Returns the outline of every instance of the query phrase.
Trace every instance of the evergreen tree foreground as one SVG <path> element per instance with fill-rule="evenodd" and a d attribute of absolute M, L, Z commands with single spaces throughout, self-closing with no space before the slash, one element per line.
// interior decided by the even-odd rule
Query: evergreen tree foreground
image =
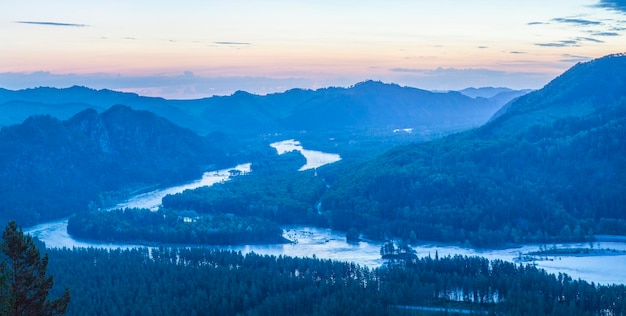
<path fill-rule="evenodd" d="M 24 235 L 22 229 L 17 227 L 16 223 L 11 221 L 4 230 L 3 239 L 0 245 L 1 254 L 0 271 L 0 315 L 65 315 L 70 299 L 70 291 L 66 288 L 64 293 L 58 298 L 54 300 L 47 300 L 48 293 L 53 285 L 53 276 L 47 276 L 48 255 L 41 256 L 30 235 Z"/>

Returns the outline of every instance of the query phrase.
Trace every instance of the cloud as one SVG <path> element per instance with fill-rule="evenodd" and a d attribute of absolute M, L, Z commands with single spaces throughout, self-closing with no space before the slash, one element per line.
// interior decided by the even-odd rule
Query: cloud
<path fill-rule="evenodd" d="M 510 51 L 511 54 L 526 54 L 526 52 L 520 51 Z"/>
<path fill-rule="evenodd" d="M 214 44 L 223 45 L 251 45 L 251 43 L 247 42 L 242 42 L 224 41 L 216 41 L 218 42 L 213 42 Z"/>
<path fill-rule="evenodd" d="M 316 86 L 312 80 L 299 78 L 240 77 L 209 77 L 197 75 L 190 71 L 186 71 L 173 75 L 162 74 L 148 75 L 125 75 L 100 73 L 86 74 L 56 74 L 44 71 L 29 73 L 0 73 L 1 88 L 10 89 L 24 89 L 42 86 L 63 88 L 76 85 L 99 89 L 108 89 L 127 92 L 132 92 L 147 96 L 153 96 L 174 99 L 191 99 L 207 97 L 215 95 L 229 95 L 238 90 L 242 90 L 257 94 L 264 94 L 280 92 L 296 87 L 307 88 L 312 88 Z"/>
<path fill-rule="evenodd" d="M 561 41 L 545 43 L 535 43 L 536 46 L 547 47 L 578 47 L 580 46 L 577 40 L 562 40 Z"/>
<path fill-rule="evenodd" d="M 562 54 L 563 59 L 558 60 L 561 62 L 568 63 L 572 63 L 585 62 L 590 60 L 594 58 L 587 56 L 576 55 L 568 54 Z"/>
<path fill-rule="evenodd" d="M 548 24 L 548 23 L 536 21 L 532 22 L 527 23 L 527 25 L 539 25 Z"/>
<path fill-rule="evenodd" d="M 572 24 L 585 26 L 594 25 L 600 25 L 603 23 L 601 22 L 582 19 L 576 18 L 555 18 L 551 21 L 562 23 Z"/>
<path fill-rule="evenodd" d="M 48 26 L 52 26 L 71 27 L 87 27 L 90 25 L 83 24 L 65 23 L 55 22 L 35 21 L 16 21 L 13 23 L 26 24 L 39 25 Z"/>
<path fill-rule="evenodd" d="M 600 0 L 596 7 L 599 7 L 611 10 L 620 11 L 618 12 L 626 13 L 626 0 Z"/>
<path fill-rule="evenodd" d="M 384 79 L 390 81 L 403 85 L 411 86 L 431 90 L 458 90 L 470 87 L 505 86 L 514 89 L 539 88 L 553 78 L 555 74 L 538 73 L 530 72 L 512 72 L 502 71 L 480 68 L 468 68 L 464 69 L 450 68 L 424 69 L 416 68 L 393 68 L 389 70 L 398 75 Z"/>
<path fill-rule="evenodd" d="M 603 40 L 587 37 L 577 37 L 576 40 L 579 41 L 585 41 L 597 43 L 604 43 L 604 41 Z"/>
<path fill-rule="evenodd" d="M 604 43 L 604 41 L 599 39 L 588 37 L 577 37 L 572 39 L 553 42 L 543 43 L 535 43 L 536 46 L 547 47 L 579 47 L 582 45 L 579 43 L 583 42 Z"/>
<path fill-rule="evenodd" d="M 595 36 L 606 36 L 604 37 L 613 36 L 619 36 L 620 34 L 616 32 L 592 32 L 591 34 Z"/>
<path fill-rule="evenodd" d="M 429 71 L 429 70 L 420 69 L 412 68 L 392 68 L 389 70 L 393 72 L 412 73 L 425 73 Z"/>

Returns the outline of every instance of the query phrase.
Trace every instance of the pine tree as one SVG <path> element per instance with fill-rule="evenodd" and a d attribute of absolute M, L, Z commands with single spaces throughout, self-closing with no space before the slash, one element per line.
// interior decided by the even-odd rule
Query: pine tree
<path fill-rule="evenodd" d="M 9 287 L 7 282 L 8 278 L 8 274 L 6 264 L 5 262 L 0 262 L 0 315 L 8 315 L 9 303 Z"/>
<path fill-rule="evenodd" d="M 3 239 L 0 245 L 0 249 L 3 254 L 3 261 L 0 267 L 0 276 L 4 276 L 6 280 L 5 287 L 0 289 L 0 301 L 3 305 L 1 312 L 7 315 L 64 315 L 70 300 L 70 290 L 66 288 L 64 294 L 52 301 L 47 300 L 48 293 L 53 285 L 53 277 L 46 275 L 48 260 L 47 253 L 42 258 L 32 239 L 29 235 L 24 235 L 22 229 L 17 227 L 16 223 L 12 221 L 7 226 L 3 234 Z"/>

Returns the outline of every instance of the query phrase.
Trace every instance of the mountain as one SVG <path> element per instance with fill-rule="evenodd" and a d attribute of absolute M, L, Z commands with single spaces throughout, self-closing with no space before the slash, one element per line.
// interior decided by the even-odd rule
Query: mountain
<path fill-rule="evenodd" d="M 595 233 L 626 235 L 626 214 L 622 211 L 626 201 L 626 129 L 626 55 L 613 55 L 576 65 L 541 89 L 518 98 L 482 127 L 430 142 L 397 147 L 375 159 L 345 171 L 331 186 L 322 203 L 324 211 L 332 216 L 331 225 L 337 229 L 347 230 L 353 227 L 374 238 L 401 237 L 412 239 L 467 242 L 477 246 L 492 246 L 507 243 L 581 240 Z"/>
<path fill-rule="evenodd" d="M 507 88 L 501 87 L 496 88 L 492 87 L 483 87 L 481 88 L 468 88 L 457 91 L 460 93 L 469 97 L 474 98 L 485 98 L 497 104 L 499 104 L 506 106 L 509 102 L 514 100 L 519 97 L 534 91 L 530 89 L 515 90 Z M 503 110 L 501 108 L 499 111 Z"/>
<path fill-rule="evenodd" d="M 300 106 L 294 109 L 283 118 L 283 124 L 294 129 L 298 128 L 310 130 L 321 129 L 321 130 L 355 128 L 385 128 L 389 129 L 427 127 L 435 126 L 440 127 L 471 127 L 484 123 L 484 117 L 501 106 L 486 100 L 478 100 L 472 99 L 455 92 L 441 93 L 434 93 L 429 91 L 372 81 L 366 81 L 347 89 L 333 88 L 317 91 L 317 96 L 308 99 Z"/>
<path fill-rule="evenodd" d="M 46 115 L 32 116 L 19 125 L 4 127 L 0 130 L 0 191 L 0 218 L 4 220 L 17 220 L 26 226 L 45 220 L 67 216 L 73 213 L 87 211 L 89 203 L 93 207 L 103 206 L 125 196 L 131 190 L 186 181 L 199 177 L 205 170 L 234 163 L 222 149 L 223 144 L 214 138 L 201 137 L 189 129 L 179 127 L 164 119 L 146 111 L 133 110 L 125 106 L 115 106 L 99 114 L 96 110 L 87 109 L 64 121 Z"/>
<path fill-rule="evenodd" d="M 498 133 L 516 133 L 520 130 L 536 124 L 549 124 L 560 118 L 574 116 L 583 116 L 588 115 L 601 107 L 618 103 L 623 99 L 626 89 L 626 83 L 620 70 L 626 68 L 626 59 L 622 53 L 597 59 L 589 63 L 579 63 L 551 82 L 542 89 L 531 93 L 511 104 L 506 105 L 496 113 L 484 130 L 492 130 Z"/>
<path fill-rule="evenodd" d="M 168 100 L 160 98 L 143 97 L 132 93 L 124 93 L 107 90 L 95 90 L 83 87 L 73 87 L 64 89 L 48 88 L 38 88 L 15 91 L 0 89 L 0 125 L 18 124 L 32 114 L 47 114 L 63 120 L 84 109 L 90 108 L 101 112 L 116 104 L 122 104 L 134 109 L 147 110 L 166 118 L 176 124 L 203 134 L 219 131 L 231 134 L 242 134 L 253 135 L 286 131 L 358 129 L 362 130 L 381 129 L 391 130 L 401 128 L 452 129 L 475 127 L 485 122 L 503 105 L 511 99 L 505 96 L 490 98 L 472 98 L 457 92 L 438 93 L 412 88 L 372 81 L 366 81 L 347 88 L 327 88 L 315 90 L 294 89 L 289 91 L 261 96 L 239 91 L 230 96 L 222 96 L 193 100 Z"/>
<path fill-rule="evenodd" d="M 188 101 L 174 100 L 166 100 L 161 98 L 145 97 L 132 93 L 126 93 L 103 89 L 99 90 L 90 89 L 85 87 L 74 86 L 69 88 L 61 89 L 45 87 L 13 91 L 0 88 L 0 125 L 7 125 L 19 124 L 32 115 L 43 115 L 47 114 L 59 119 L 64 120 L 85 109 L 94 109 L 101 112 L 115 105 L 124 105 L 137 110 L 148 110 L 173 122 L 178 125 L 192 129 L 203 134 L 208 133 L 201 127 L 205 124 L 191 113 L 191 107 L 187 107 Z M 199 104 L 203 100 L 197 100 Z"/>
<path fill-rule="evenodd" d="M 499 94 L 512 92 L 517 91 L 512 89 L 504 87 L 484 87 L 478 88 L 470 87 L 457 91 L 460 93 L 469 97 L 474 98 L 485 98 L 489 99 Z"/>

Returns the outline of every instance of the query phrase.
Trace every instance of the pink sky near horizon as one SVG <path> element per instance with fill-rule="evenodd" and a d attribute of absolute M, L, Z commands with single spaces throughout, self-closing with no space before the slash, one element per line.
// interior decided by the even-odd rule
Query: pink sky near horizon
<path fill-rule="evenodd" d="M 397 0 L 383 1 L 275 0 L 260 2 L 242 1 L 186 1 L 176 2 L 130 1 L 22 0 L 3 4 L 0 16 L 0 87 L 14 89 L 41 86 L 85 85 L 95 88 L 108 88 L 174 98 L 191 98 L 244 90 L 256 93 L 269 93 L 295 87 L 314 88 L 335 85 L 343 86 L 370 79 L 435 90 L 458 89 L 471 86 L 507 86 L 513 88 L 539 88 L 575 63 L 626 50 L 626 13 L 597 6 L 598 0 L 530 1 L 405 1 Z"/>

